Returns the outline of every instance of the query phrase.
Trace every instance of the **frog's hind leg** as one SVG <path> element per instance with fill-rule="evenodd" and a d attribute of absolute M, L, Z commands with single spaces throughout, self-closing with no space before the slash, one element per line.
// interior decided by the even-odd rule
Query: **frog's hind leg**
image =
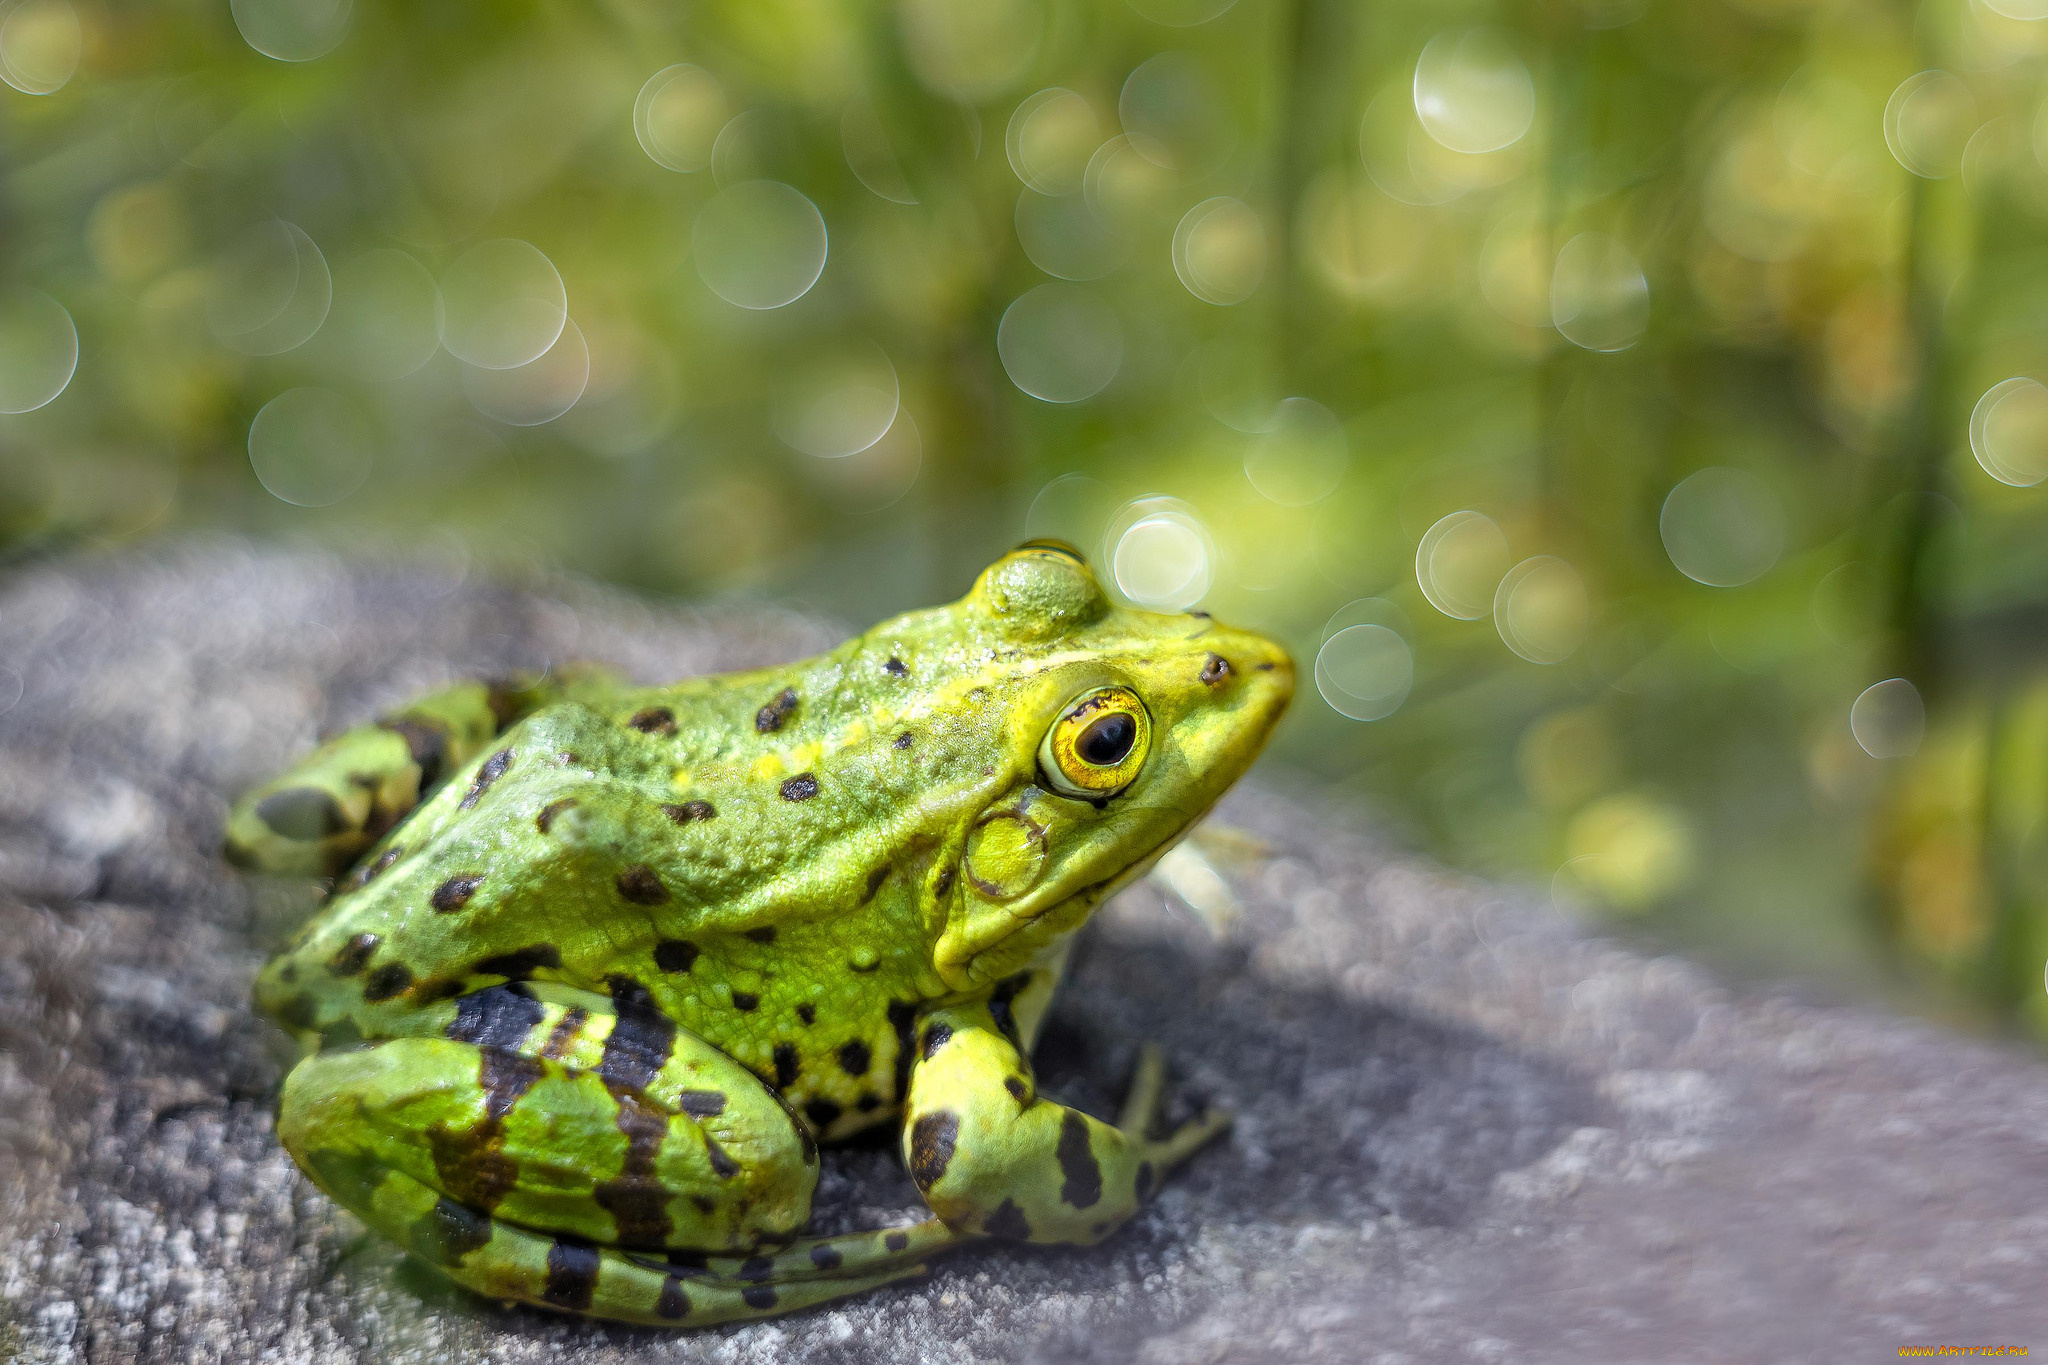
<path fill-rule="evenodd" d="M 354 1189 L 329 1189 L 368 1221 L 464 1287 L 491 1298 L 650 1326 L 704 1326 L 801 1310 L 923 1273 L 923 1264 L 896 1257 L 867 1272 L 795 1279 L 759 1272 L 752 1261 L 732 1262 L 733 1275 L 715 1274 L 700 1257 L 682 1254 L 667 1260 L 647 1252 L 628 1253 L 569 1236 L 539 1232 L 482 1215 L 398 1171 L 368 1165 L 355 1172 L 323 1171 L 323 1184 Z"/>
<path fill-rule="evenodd" d="M 375 1227 L 460 1282 L 484 1294 L 637 1322 L 713 1322 L 803 1307 L 919 1272 L 924 1256 L 962 1240 L 936 1223 L 837 1238 L 792 1239 L 808 1216 L 817 1171 L 815 1147 L 779 1098 L 743 1066 L 684 1030 L 662 1040 L 667 1059 L 654 1066 L 647 1023 L 537 1001 L 494 986 L 442 1036 L 400 1038 L 308 1057 L 288 1076 L 281 1099 L 278 1136 L 316 1183 Z"/>
<path fill-rule="evenodd" d="M 233 806 L 227 826 L 226 853 L 237 864 L 276 873 L 334 877 L 344 872 L 447 777 L 484 751 L 495 737 L 519 718 L 573 690 L 601 687 L 610 680 L 600 669 L 579 668 L 562 675 L 491 683 L 461 682 L 413 701 L 394 712 L 336 736 L 282 775 L 246 794 Z"/>

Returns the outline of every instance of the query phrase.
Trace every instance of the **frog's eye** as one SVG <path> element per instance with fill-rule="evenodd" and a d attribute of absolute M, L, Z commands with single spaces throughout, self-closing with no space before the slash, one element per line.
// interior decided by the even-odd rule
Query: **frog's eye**
<path fill-rule="evenodd" d="M 1127 688 L 1112 686 L 1089 691 L 1071 701 L 1046 733 L 1039 754 L 1041 770 L 1049 786 L 1063 796 L 1100 801 L 1116 794 L 1130 784 L 1144 764 L 1149 747 L 1151 717 L 1137 695 Z"/>

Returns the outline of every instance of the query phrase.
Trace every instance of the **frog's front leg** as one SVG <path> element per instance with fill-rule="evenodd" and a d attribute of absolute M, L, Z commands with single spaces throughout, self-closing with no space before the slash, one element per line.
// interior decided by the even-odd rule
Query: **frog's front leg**
<path fill-rule="evenodd" d="M 278 1133 L 294 1157 L 327 1193 L 460 1284 L 491 1297 L 654 1325 L 698 1325 L 785 1312 L 861 1291 L 922 1270 L 921 1258 L 961 1240 L 936 1221 L 914 1228 L 796 1241 L 816 1179 L 816 1154 L 807 1132 L 760 1079 L 708 1044 L 653 1015 L 623 1016 L 533 1000 L 511 986 L 473 995 L 443 1036 L 398 1038 L 306 1058 L 286 1079 Z"/>
<path fill-rule="evenodd" d="M 227 825 L 226 853 L 236 864 L 277 873 L 333 877 L 347 870 L 380 837 L 430 794 L 440 781 L 479 754 L 507 725 L 570 689 L 606 682 L 599 670 L 580 669 L 566 676 L 497 683 L 462 682 L 415 700 L 387 716 L 337 735 L 282 775 L 246 794 L 234 806 Z"/>
<path fill-rule="evenodd" d="M 1091 1244 L 1107 1236 L 1129 1218 L 1167 1172 L 1229 1126 L 1228 1113 L 1210 1113 L 1156 1141 L 1150 1134 L 1163 1083 L 1163 1061 L 1156 1049 L 1145 1049 L 1116 1127 L 1039 1096 L 1027 1061 L 986 1004 L 936 1009 L 921 1024 L 902 1137 L 905 1160 L 928 1205 L 950 1228 L 1012 1240 Z"/>

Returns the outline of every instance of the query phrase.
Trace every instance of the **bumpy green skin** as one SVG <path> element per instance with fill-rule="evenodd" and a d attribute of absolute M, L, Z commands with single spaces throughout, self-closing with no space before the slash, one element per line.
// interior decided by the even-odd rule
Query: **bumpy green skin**
<path fill-rule="evenodd" d="M 780 668 L 640 689 L 593 671 L 503 688 L 462 684 L 339 738 L 235 808 L 229 853 L 247 866 L 341 876 L 333 900 L 260 975 L 255 998 L 307 1048 L 282 1090 L 279 1136 L 320 1188 L 457 1281 L 487 1295 L 645 1324 L 694 1325 L 791 1311 L 919 1272 L 930 1254 L 981 1237 L 1091 1244 L 1125 1222 L 1161 1175 L 1228 1122 L 1214 1115 L 1157 1140 L 1149 1132 L 1162 1073 L 1150 1051 L 1115 1127 L 1039 1097 L 1027 1058 L 1074 929 L 1198 819 L 1254 758 L 1292 695 L 1293 666 L 1277 645 L 1206 619 L 1113 610 L 1077 555 L 1031 545 L 993 565 L 959 604 L 896 618 L 816 659 Z M 900 1120 L 906 1163 L 936 1217 L 910 1228 L 800 1240 L 817 1176 L 816 1143 Z M 1038 768 L 1041 741 L 1070 698 L 1110 683 L 1134 689 L 1153 717 L 1151 749 L 1133 785 L 1101 803 L 1055 795 Z"/>

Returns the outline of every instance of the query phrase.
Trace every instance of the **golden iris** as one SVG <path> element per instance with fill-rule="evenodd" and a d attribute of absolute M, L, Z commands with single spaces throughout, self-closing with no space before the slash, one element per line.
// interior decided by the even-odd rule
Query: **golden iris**
<path fill-rule="evenodd" d="M 1145 761 L 1149 748 L 1151 721 L 1140 698 L 1127 687 L 1111 686 L 1090 690 L 1069 703 L 1045 735 L 1039 755 L 1041 771 L 1052 789 L 1064 796 L 1100 801 L 1114 795 L 1134 780 Z"/>

